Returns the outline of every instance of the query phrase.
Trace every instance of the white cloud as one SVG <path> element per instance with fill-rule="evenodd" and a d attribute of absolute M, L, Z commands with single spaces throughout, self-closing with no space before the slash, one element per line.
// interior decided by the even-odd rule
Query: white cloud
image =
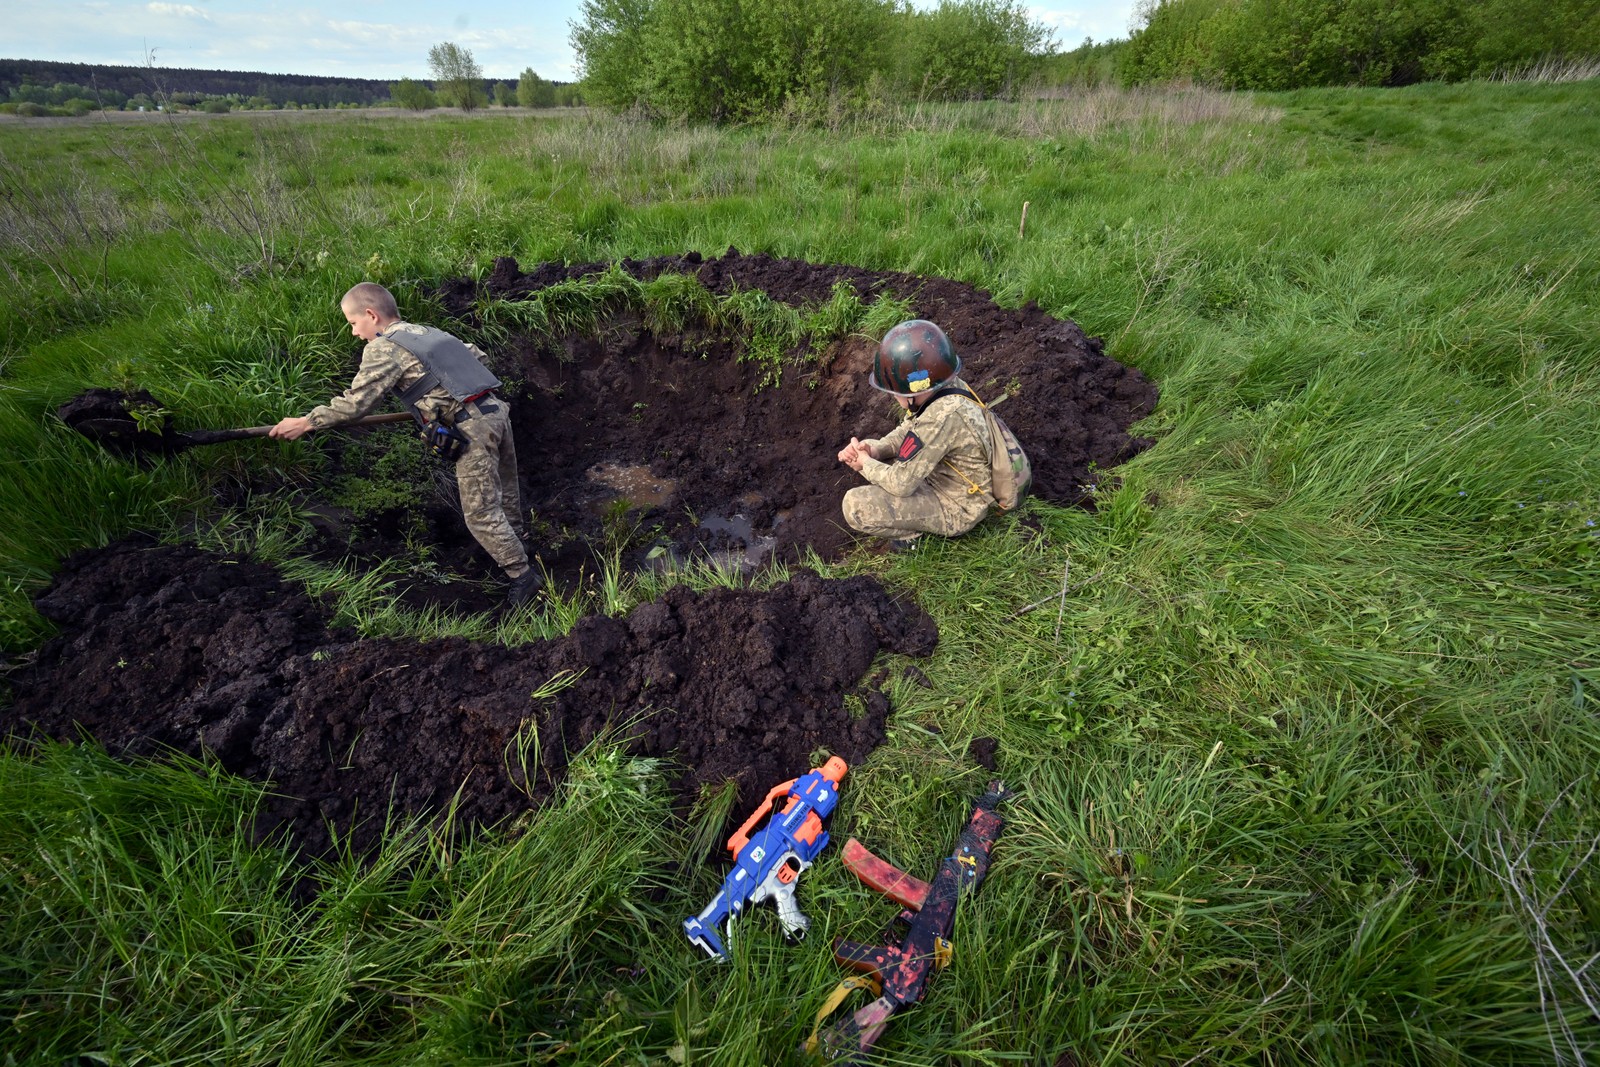
<path fill-rule="evenodd" d="M 1054 32 L 1057 45 L 1064 47 L 1074 47 L 1078 42 L 1084 21 L 1081 15 L 1074 11 L 1066 11 L 1029 7 L 1026 11 L 1028 17 L 1034 21 L 1042 24 Z"/>
<path fill-rule="evenodd" d="M 1129 37 L 1135 6 L 1133 0 L 1044 0 L 1027 6 L 1027 15 L 1055 32 L 1057 46 L 1068 50 L 1077 47 L 1086 35 L 1100 41 Z"/>
<path fill-rule="evenodd" d="M 210 14 L 190 4 L 177 4 L 161 2 L 151 2 L 146 5 L 146 10 L 158 15 L 176 16 L 211 21 Z"/>

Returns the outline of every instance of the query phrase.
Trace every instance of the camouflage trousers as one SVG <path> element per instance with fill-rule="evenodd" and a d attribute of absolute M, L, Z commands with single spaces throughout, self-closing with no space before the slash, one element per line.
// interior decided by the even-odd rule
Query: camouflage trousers
<path fill-rule="evenodd" d="M 844 496 L 842 506 L 845 521 L 852 529 L 869 535 L 888 538 L 901 538 L 924 532 L 950 537 L 958 536 L 971 530 L 987 513 L 986 507 L 976 511 L 954 507 L 925 484 L 908 496 L 896 496 L 873 484 L 850 489 Z"/>
<path fill-rule="evenodd" d="M 495 397 L 467 404 L 464 417 L 457 420 L 457 426 L 470 442 L 454 466 L 464 522 L 471 534 L 498 565 L 510 572 L 520 573 L 529 563 L 523 539 L 527 533 L 521 513 L 515 450 L 507 402 Z"/>

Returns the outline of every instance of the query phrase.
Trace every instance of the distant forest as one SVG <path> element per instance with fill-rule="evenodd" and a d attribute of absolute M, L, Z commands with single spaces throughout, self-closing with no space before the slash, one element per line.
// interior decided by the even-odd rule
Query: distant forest
<path fill-rule="evenodd" d="M 158 92 L 171 95 L 188 94 L 204 97 L 262 98 L 277 107 L 291 102 L 304 106 L 373 105 L 389 101 L 391 83 L 386 80 L 320 77 L 316 76 L 138 66 L 117 66 L 32 60 L 0 59 L 0 98 L 15 97 L 25 85 L 47 89 L 60 84 L 93 88 L 122 100 L 144 94 L 153 98 Z"/>

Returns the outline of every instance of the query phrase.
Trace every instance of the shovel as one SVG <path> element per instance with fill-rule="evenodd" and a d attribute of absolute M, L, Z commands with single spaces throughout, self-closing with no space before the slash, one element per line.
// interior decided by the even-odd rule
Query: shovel
<path fill-rule="evenodd" d="M 157 420 L 135 418 L 129 411 L 141 410 L 159 411 L 159 405 L 147 394 L 128 395 L 114 390 L 91 389 L 62 405 L 56 414 L 72 429 L 115 451 L 143 453 L 154 451 L 172 453 L 189 448 L 269 435 L 273 425 L 234 428 L 174 431 L 167 428 L 164 414 Z M 412 416 L 406 412 L 363 417 L 340 425 L 338 429 L 411 421 Z"/>

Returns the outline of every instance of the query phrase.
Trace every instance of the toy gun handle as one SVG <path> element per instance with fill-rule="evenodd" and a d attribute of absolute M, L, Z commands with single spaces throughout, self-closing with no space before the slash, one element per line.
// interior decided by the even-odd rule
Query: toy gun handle
<path fill-rule="evenodd" d="M 821 1056 L 830 1063 L 857 1064 L 883 1034 L 893 1014 L 904 1005 L 892 995 L 883 994 L 852 1015 L 847 1016 L 833 1027 L 811 1037 L 802 1047 L 803 1052 Z"/>
<path fill-rule="evenodd" d="M 797 941 L 803 940 L 810 927 L 809 919 L 800 909 L 796 900 L 796 889 L 798 882 L 798 874 L 789 864 L 790 858 L 797 858 L 790 852 L 774 866 L 752 896 L 752 901 L 757 902 L 769 898 L 774 901 L 784 933 L 790 940 Z"/>

